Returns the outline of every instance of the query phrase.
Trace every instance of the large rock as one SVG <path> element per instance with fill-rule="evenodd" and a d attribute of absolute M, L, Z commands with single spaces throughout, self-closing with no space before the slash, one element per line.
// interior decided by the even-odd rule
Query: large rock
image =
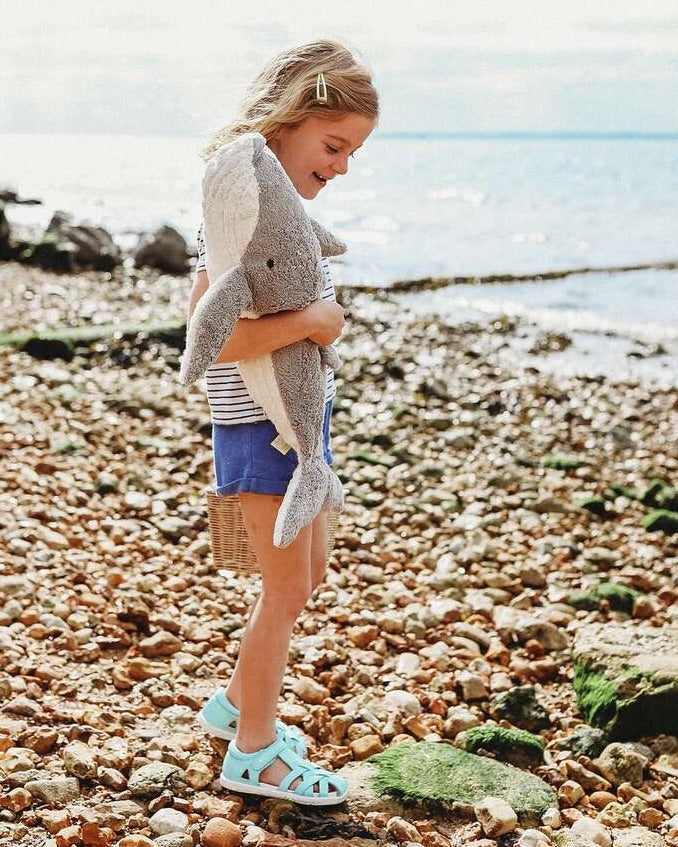
<path fill-rule="evenodd" d="M 45 232 L 46 240 L 52 239 L 56 245 L 70 245 L 68 249 L 72 254 L 73 262 L 76 267 L 92 267 L 98 270 L 110 271 L 116 266 L 122 264 L 122 254 L 110 235 L 105 229 L 84 224 L 76 224 L 72 216 L 65 212 L 58 210 L 54 214 Z"/>
<path fill-rule="evenodd" d="M 0 200 L 0 259 L 4 259 L 11 258 L 10 241 L 10 234 L 11 236 L 10 226 L 5 214 L 5 204 Z"/>
<path fill-rule="evenodd" d="M 590 724 L 604 729 L 612 739 L 636 738 L 661 733 L 678 734 L 678 627 L 647 628 L 639 626 L 632 622 L 617 624 L 607 622 L 583 626 L 577 633 L 574 648 L 574 685 L 580 710 Z"/>
<path fill-rule="evenodd" d="M 385 811 L 389 814 L 404 814 L 413 807 L 434 814 L 472 815 L 473 805 L 489 796 L 504 799 L 515 811 L 522 823 L 539 823 L 544 810 L 557 805 L 556 795 L 546 783 L 532 774 L 488 758 L 465 752 L 447 742 L 422 742 L 397 744 L 361 763 L 351 763 L 338 771 L 349 783 L 348 807 L 354 812 L 373 810 Z"/>
<path fill-rule="evenodd" d="M 134 261 L 135 267 L 149 266 L 157 268 L 167 273 L 181 275 L 189 271 L 189 255 L 185 239 L 173 228 L 169 226 L 163 226 L 153 233 L 142 236 L 134 254 Z"/>

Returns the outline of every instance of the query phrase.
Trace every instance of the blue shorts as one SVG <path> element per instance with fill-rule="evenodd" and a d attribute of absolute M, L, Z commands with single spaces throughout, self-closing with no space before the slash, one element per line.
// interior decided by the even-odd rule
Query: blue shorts
<path fill-rule="evenodd" d="M 213 489 L 217 495 L 226 495 L 241 492 L 250 492 L 283 495 L 298 463 L 297 453 L 292 448 L 284 455 L 270 443 L 279 435 L 270 420 L 230 425 L 212 424 L 213 458 L 215 481 Z M 332 410 L 332 399 L 326 402 L 323 424 L 323 451 L 326 461 L 331 465 L 333 457 L 330 445 L 330 426 Z"/>

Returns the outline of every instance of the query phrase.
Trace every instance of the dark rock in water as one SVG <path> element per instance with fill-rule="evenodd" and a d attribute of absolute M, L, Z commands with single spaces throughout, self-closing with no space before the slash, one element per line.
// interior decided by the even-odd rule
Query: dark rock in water
<path fill-rule="evenodd" d="M 30 244 L 22 238 L 17 236 L 5 214 L 5 205 L 0 198 L 0 261 L 20 260 L 23 253 Z"/>
<path fill-rule="evenodd" d="M 19 198 L 16 192 L 8 188 L 0 188 L 0 202 L 21 205 L 41 205 L 42 201 L 34 198 L 24 199 Z"/>
<path fill-rule="evenodd" d="M 659 628 L 642 627 L 632 622 L 618 624 L 606 623 L 585 625 L 577 632 L 574 648 L 574 686 L 580 711 L 591 725 L 601 728 L 613 739 L 631 739 L 661 733 L 678 734 L 678 627 L 670 626 Z"/>
<path fill-rule="evenodd" d="M 480 755 L 491 755 L 495 758 L 505 761 L 520 767 L 543 762 L 544 743 L 541 737 L 525 730 L 494 726 L 480 726 L 470 728 L 462 733 L 463 748 L 468 752 Z"/>
<path fill-rule="evenodd" d="M 119 249 L 108 232 L 104 228 L 80 224 L 75 224 L 71 215 L 62 211 L 55 211 L 44 235 L 53 237 L 59 245 L 73 245 L 73 256 L 74 264 L 79 267 L 91 267 L 97 270 L 109 271 L 122 263 L 122 256 Z"/>
<path fill-rule="evenodd" d="M 670 535 L 678 533 L 678 512 L 665 509 L 654 510 L 643 519 L 643 526 L 649 532 L 661 531 L 668 535 Z"/>
<path fill-rule="evenodd" d="M 13 190 L 6 188 L 0 188 L 0 202 L 5 203 L 17 203 L 18 195 Z"/>
<path fill-rule="evenodd" d="M 173 228 L 169 226 L 163 226 L 154 233 L 143 235 L 134 254 L 134 261 L 135 267 L 149 266 L 157 268 L 164 272 L 179 275 L 187 273 L 189 269 L 189 260 L 190 256 L 185 239 Z"/>
<path fill-rule="evenodd" d="M 9 223 L 6 217 L 4 209 L 4 203 L 0 202 L 0 259 L 4 259 L 9 258 L 10 246 L 10 236 L 11 232 Z"/>
<path fill-rule="evenodd" d="M 663 344 L 657 342 L 643 345 L 642 349 L 635 349 L 627 352 L 626 357 L 631 358 L 644 359 L 656 356 L 666 355 L 668 351 Z"/>
<path fill-rule="evenodd" d="M 610 609 L 631 614 L 636 597 L 640 595 L 639 591 L 621 584 L 603 581 L 587 592 L 576 593 L 570 596 L 567 602 L 575 608 L 592 611 L 598 609 L 604 600 L 608 603 Z"/>
<path fill-rule="evenodd" d="M 366 762 L 352 763 L 338 772 L 349 781 L 351 799 L 348 808 L 357 810 L 361 792 L 353 790 L 353 773 L 359 771 L 362 775 L 361 781 L 365 805 L 376 796 L 383 797 L 387 803 L 392 797 L 408 806 L 424 807 L 434 813 L 438 811 L 464 816 L 467 810 L 486 796 L 499 797 L 509 803 L 523 823 L 537 823 L 546 808 L 558 806 L 554 791 L 541 779 L 530 773 L 492 759 L 465 752 L 448 743 L 423 741 L 415 743 L 401 743 L 371 757 Z"/>
<path fill-rule="evenodd" d="M 505 719 L 516 726 L 526 729 L 532 732 L 551 727 L 551 723 L 548 712 L 537 700 L 534 686 L 530 685 L 516 687 L 500 694 L 491 701 L 490 706 L 493 715 L 498 718 Z"/>
<path fill-rule="evenodd" d="M 602 730 L 584 725 L 579 727 L 570 735 L 565 738 L 558 741 L 556 746 L 560 749 L 566 749 L 571 751 L 574 757 L 582 755 L 592 758 L 597 757 L 603 750 L 608 742 L 607 736 Z"/>
<path fill-rule="evenodd" d="M 57 237 L 48 235 L 38 242 L 29 246 L 22 257 L 28 264 L 34 264 L 51 271 L 67 273 L 73 273 L 77 270 L 75 261 L 76 247 L 71 242 L 59 240 Z"/>

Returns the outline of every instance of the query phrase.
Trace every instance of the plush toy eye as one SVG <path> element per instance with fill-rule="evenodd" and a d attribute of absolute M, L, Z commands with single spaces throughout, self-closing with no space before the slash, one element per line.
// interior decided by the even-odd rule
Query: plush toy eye
<path fill-rule="evenodd" d="M 273 268 L 275 263 L 273 259 L 268 259 L 266 263 L 268 267 L 269 268 Z"/>

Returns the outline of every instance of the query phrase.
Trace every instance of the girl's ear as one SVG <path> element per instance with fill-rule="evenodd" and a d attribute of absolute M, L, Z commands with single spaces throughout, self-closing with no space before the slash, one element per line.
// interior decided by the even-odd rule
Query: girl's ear
<path fill-rule="evenodd" d="M 323 257 L 337 256 L 346 252 L 347 248 L 346 244 L 331 233 L 320 224 L 312 218 L 310 218 L 311 225 L 318 239 Z"/>

